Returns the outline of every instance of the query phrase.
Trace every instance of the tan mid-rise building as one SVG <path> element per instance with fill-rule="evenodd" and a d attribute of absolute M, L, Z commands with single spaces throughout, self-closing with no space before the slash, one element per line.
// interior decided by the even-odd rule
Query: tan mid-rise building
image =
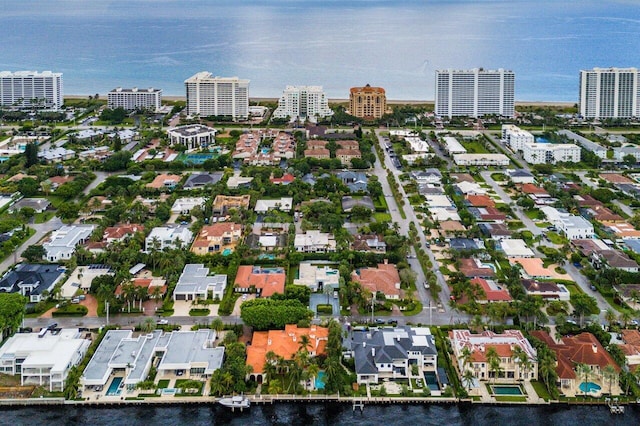
<path fill-rule="evenodd" d="M 386 97 L 385 90 L 380 87 L 372 87 L 368 84 L 363 87 L 354 87 L 350 89 L 350 105 L 349 110 L 351 115 L 369 120 L 381 118 L 385 113 L 387 108 L 386 103 Z"/>

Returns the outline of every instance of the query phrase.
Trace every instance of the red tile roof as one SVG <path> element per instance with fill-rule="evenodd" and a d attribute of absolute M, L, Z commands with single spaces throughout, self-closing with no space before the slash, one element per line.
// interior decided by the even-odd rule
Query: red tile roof
<path fill-rule="evenodd" d="M 238 269 L 235 281 L 235 287 L 250 289 L 252 286 L 260 290 L 261 297 L 269 297 L 276 293 L 284 294 L 286 277 L 285 272 L 266 272 L 261 268 L 254 272 L 254 266 L 250 265 L 241 265 Z"/>
<path fill-rule="evenodd" d="M 466 196 L 466 199 L 471 206 L 478 207 L 495 207 L 495 203 L 489 196 L 485 195 L 476 195 L 470 194 Z"/>
<path fill-rule="evenodd" d="M 400 292 L 399 288 L 400 280 L 399 274 L 395 264 L 378 264 L 377 268 L 360 268 L 359 273 L 354 271 L 351 276 L 353 281 L 360 283 L 360 285 L 373 293 L 380 291 L 387 296 L 399 296 Z"/>
<path fill-rule="evenodd" d="M 497 289 L 493 289 L 485 279 L 481 278 L 475 278 L 470 281 L 472 285 L 473 284 L 479 285 L 484 291 L 486 296 L 484 300 L 487 300 L 488 302 L 507 301 L 511 301 L 512 299 L 509 293 L 505 288 Z"/>
<path fill-rule="evenodd" d="M 522 185 L 521 190 L 523 193 L 528 194 L 544 195 L 548 195 L 548 193 L 545 189 L 530 183 L 527 183 Z"/>

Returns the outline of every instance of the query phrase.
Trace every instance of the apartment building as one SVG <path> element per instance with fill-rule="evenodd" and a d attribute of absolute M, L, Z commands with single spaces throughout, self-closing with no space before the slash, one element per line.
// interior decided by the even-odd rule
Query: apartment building
<path fill-rule="evenodd" d="M 476 68 L 469 70 L 437 70 L 435 85 L 435 111 L 437 115 L 449 117 L 459 116 L 480 117 L 487 115 L 497 115 L 509 117 L 514 116 L 514 94 L 515 74 L 511 71 L 502 69 L 494 70 L 485 70 L 481 68 Z"/>
<path fill-rule="evenodd" d="M 107 106 L 111 109 L 122 108 L 128 111 L 137 110 L 147 110 L 155 112 L 159 110 L 161 106 L 162 90 L 153 88 L 143 89 L 138 89 L 137 87 L 127 88 L 118 87 L 107 94 L 108 100 Z"/>
<path fill-rule="evenodd" d="M 637 68 L 593 68 L 592 70 L 580 70 L 580 84 L 579 105 L 580 115 L 586 118 L 600 119 L 605 118 L 628 118 L 640 116 L 640 97 L 639 74 Z"/>
<path fill-rule="evenodd" d="M 523 157 L 526 162 L 530 164 L 554 164 L 560 162 L 571 162 L 576 163 L 580 161 L 581 157 L 581 151 L 580 147 L 574 144 L 561 144 L 539 143 L 529 143 L 523 145 Z"/>
<path fill-rule="evenodd" d="M 20 108 L 29 108 L 34 107 L 57 110 L 62 107 L 64 102 L 63 95 L 63 80 L 62 73 L 54 73 L 50 71 L 37 72 L 35 71 L 19 71 L 15 72 L 3 71 L 0 74 L 0 105 L 5 106 L 14 106 Z"/>
<path fill-rule="evenodd" d="M 386 103 L 386 96 L 385 89 L 378 87 L 373 87 L 368 84 L 363 87 L 354 87 L 350 89 L 350 96 L 349 113 L 353 116 L 367 120 L 373 120 L 381 118 L 385 113 L 387 108 Z"/>
<path fill-rule="evenodd" d="M 203 117 L 210 116 L 219 116 L 230 117 L 234 120 L 245 119 L 249 116 L 249 80 L 236 77 L 214 77 L 211 73 L 203 71 L 194 75 L 185 81 L 187 104 L 187 114 L 192 115 L 199 115 Z"/>
<path fill-rule="evenodd" d="M 314 123 L 319 118 L 329 117 L 333 115 L 333 111 L 329 108 L 328 102 L 328 98 L 324 92 L 322 86 L 287 86 L 279 100 L 277 109 L 273 113 L 273 118 L 288 118 L 292 120 L 298 119 L 301 120 L 308 120 Z"/>
<path fill-rule="evenodd" d="M 524 151 L 524 145 L 528 143 L 535 143 L 535 138 L 530 132 L 523 130 L 516 126 L 511 124 L 502 126 L 502 136 L 501 141 L 515 152 L 516 151 Z"/>

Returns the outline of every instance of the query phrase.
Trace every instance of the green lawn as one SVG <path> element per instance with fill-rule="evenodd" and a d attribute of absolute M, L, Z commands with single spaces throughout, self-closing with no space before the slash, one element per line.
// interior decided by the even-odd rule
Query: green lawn
<path fill-rule="evenodd" d="M 411 316 L 419 314 L 423 309 L 423 306 L 421 302 L 416 300 L 416 307 L 412 310 L 411 311 L 407 310 L 403 311 L 402 312 L 404 316 Z"/>
<path fill-rule="evenodd" d="M 546 401 L 550 401 L 551 397 L 544 383 L 543 383 L 539 381 L 531 381 L 531 384 L 536 392 L 540 398 L 542 398 Z"/>
<path fill-rule="evenodd" d="M 388 213 L 375 213 L 374 212 L 373 217 L 376 221 L 377 222 L 390 222 L 392 219 L 390 214 Z"/>
<path fill-rule="evenodd" d="M 528 218 L 532 220 L 533 220 L 537 219 L 540 212 L 539 210 L 534 208 L 535 209 L 526 210 L 525 213 Z"/>
<path fill-rule="evenodd" d="M 162 389 L 167 388 L 170 382 L 170 380 L 168 379 L 161 379 L 163 380 L 159 380 L 158 383 L 157 387 L 160 389 Z"/>
<path fill-rule="evenodd" d="M 199 308 L 197 309 L 192 309 L 189 311 L 189 315 L 192 316 L 208 316 L 210 312 L 210 309 L 206 308 Z"/>
<path fill-rule="evenodd" d="M 485 147 L 483 144 L 478 141 L 463 141 L 462 144 L 467 150 L 470 153 L 487 153 L 489 152 Z"/>
<path fill-rule="evenodd" d="M 56 212 L 47 210 L 41 213 L 39 213 L 35 214 L 34 219 L 34 220 L 36 224 L 43 223 L 51 219 L 55 214 L 55 213 Z"/>
<path fill-rule="evenodd" d="M 567 243 L 566 239 L 555 232 L 548 232 L 547 235 L 551 243 L 561 245 Z"/>
<path fill-rule="evenodd" d="M 526 396 L 503 395 L 493 395 L 496 400 L 496 401 L 507 402 L 526 402 L 527 399 Z"/>

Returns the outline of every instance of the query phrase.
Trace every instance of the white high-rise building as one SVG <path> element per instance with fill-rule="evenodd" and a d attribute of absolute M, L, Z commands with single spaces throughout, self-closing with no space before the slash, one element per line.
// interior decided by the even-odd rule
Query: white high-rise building
<path fill-rule="evenodd" d="M 249 80 L 236 77 L 214 77 L 210 72 L 199 72 L 185 81 L 187 101 L 187 113 L 190 115 L 200 115 L 201 117 L 214 116 L 222 116 L 231 117 L 235 120 L 242 119 L 246 119 L 249 115 Z"/>
<path fill-rule="evenodd" d="M 322 86 L 286 86 L 282 96 L 279 100 L 277 109 L 273 113 L 273 118 L 308 119 L 313 122 L 318 118 L 328 117 L 333 115 L 333 111 L 329 108 L 328 99 L 323 90 Z"/>
<path fill-rule="evenodd" d="M 593 70 L 580 70 L 580 115 L 586 118 L 628 118 L 640 116 L 640 94 L 639 73 L 637 68 L 594 68 Z"/>
<path fill-rule="evenodd" d="M 56 110 L 62 107 L 64 102 L 63 97 L 63 84 L 62 73 L 54 73 L 50 71 L 37 72 L 35 71 L 20 71 L 16 72 L 2 71 L 0 74 L 0 105 L 5 106 L 12 106 L 23 108 L 34 106 Z"/>
<path fill-rule="evenodd" d="M 511 71 L 502 69 L 494 70 L 476 69 L 467 70 L 437 70 L 435 86 L 435 111 L 437 115 L 449 117 L 459 116 L 480 117 L 493 114 L 512 118 L 514 114 L 514 94 L 515 74 Z"/>
<path fill-rule="evenodd" d="M 149 88 L 147 89 L 139 89 L 136 87 L 129 89 L 125 89 L 118 87 L 108 93 L 108 108 L 113 109 L 122 108 L 128 111 L 142 109 L 156 112 L 161 108 L 162 90 L 160 89 Z"/>

